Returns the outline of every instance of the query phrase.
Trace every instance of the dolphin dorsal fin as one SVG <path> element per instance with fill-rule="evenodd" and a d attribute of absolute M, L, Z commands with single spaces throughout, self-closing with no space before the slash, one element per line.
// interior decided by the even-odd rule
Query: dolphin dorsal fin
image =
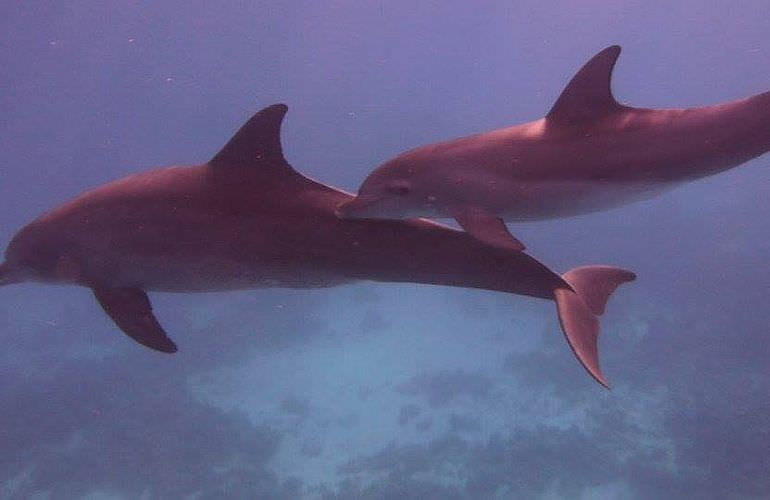
<path fill-rule="evenodd" d="M 280 130 L 283 118 L 289 108 L 284 104 L 276 104 L 260 110 L 246 122 L 217 154 L 207 163 L 217 170 L 224 169 L 233 169 L 254 168 L 267 169 L 277 173 L 283 171 L 294 172 L 283 156 L 280 138 Z"/>
<path fill-rule="evenodd" d="M 614 45 L 606 48 L 591 58 L 575 75 L 570 81 L 546 116 L 548 122 L 564 126 L 579 125 L 600 118 L 623 108 L 615 99 L 611 90 L 611 77 L 614 66 L 621 51 L 621 46 Z"/>

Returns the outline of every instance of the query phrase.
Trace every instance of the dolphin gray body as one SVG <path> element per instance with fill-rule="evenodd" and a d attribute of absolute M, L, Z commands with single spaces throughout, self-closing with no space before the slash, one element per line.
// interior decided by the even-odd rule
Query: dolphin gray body
<path fill-rule="evenodd" d="M 327 287 L 364 280 L 420 283 L 486 289 L 554 300 L 567 339 L 580 362 L 599 383 L 607 384 L 599 368 L 597 347 L 598 319 L 610 294 L 621 283 L 635 279 L 632 272 L 606 266 L 581 267 L 560 276 L 527 254 L 478 242 L 465 233 L 425 220 L 401 221 L 360 221 L 338 219 L 335 208 L 353 196 L 302 176 L 285 161 L 280 144 L 280 127 L 287 107 L 274 104 L 253 116 L 212 160 L 199 166 L 163 168 L 136 174 L 88 191 L 28 224 L 13 237 L 0 267 L 0 285 L 31 281 L 87 286 L 118 327 L 139 343 L 164 353 L 178 350 L 154 316 L 146 291 L 199 292 L 273 287 L 296 288 Z"/>
<path fill-rule="evenodd" d="M 504 221 L 519 222 L 577 215 L 611 208 L 652 197 L 675 186 L 735 167 L 770 150 L 770 92 L 715 106 L 687 109 L 645 109 L 626 106 L 617 102 L 611 91 L 611 75 L 621 47 L 611 46 L 594 56 L 571 80 L 547 115 L 540 120 L 476 135 L 424 146 L 404 153 L 383 164 L 371 173 L 361 185 L 357 198 L 339 209 L 340 216 L 356 218 L 454 217 L 466 231 L 489 243 L 521 250 L 525 247 L 507 231 Z"/>

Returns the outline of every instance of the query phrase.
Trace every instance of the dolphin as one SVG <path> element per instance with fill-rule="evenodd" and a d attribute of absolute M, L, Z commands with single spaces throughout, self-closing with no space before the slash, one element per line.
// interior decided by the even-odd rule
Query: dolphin
<path fill-rule="evenodd" d="M 555 300 L 562 330 L 580 363 L 601 385 L 608 386 L 599 366 L 597 346 L 598 319 L 615 287 L 636 277 L 631 272 L 608 266 L 579 267 L 560 276 L 527 254 L 485 244 L 464 233 L 427 220 L 397 221 L 363 221 L 339 219 L 335 212 L 338 205 L 352 199 L 352 195 L 307 178 L 293 169 L 283 157 L 279 130 L 288 107 L 278 103 L 254 115 L 209 162 L 195 166 L 175 166 L 138 173 L 87 191 L 23 227 L 13 238 L 0 265 L 0 286 L 30 281 L 90 287 L 97 301 L 122 331 L 138 343 L 169 354 L 178 349 L 154 316 L 147 292 L 202 292 L 272 287 L 295 288 L 329 287 L 363 280 L 418 283 L 492 290 Z"/>
<path fill-rule="evenodd" d="M 684 183 L 718 173 L 744 163 L 770 150 L 770 92 L 714 106 L 686 109 L 641 109 L 620 104 L 612 95 L 611 74 L 621 50 L 620 46 L 609 46 L 590 59 L 572 79 L 544 119 L 480 134 L 424 146 L 405 152 L 379 166 L 362 183 L 357 197 L 339 208 L 340 216 L 354 218 L 402 218 L 417 217 L 454 218 L 461 227 L 481 241 L 523 251 L 524 245 L 508 231 L 504 221 L 519 222 L 571 216 L 603 210 L 650 198 Z"/>

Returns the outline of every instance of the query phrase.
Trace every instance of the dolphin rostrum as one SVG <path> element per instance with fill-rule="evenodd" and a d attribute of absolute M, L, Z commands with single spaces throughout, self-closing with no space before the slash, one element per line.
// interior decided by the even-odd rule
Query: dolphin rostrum
<path fill-rule="evenodd" d="M 715 106 L 686 109 L 644 109 L 625 106 L 616 101 L 611 91 L 611 73 L 621 50 L 619 46 L 611 46 L 598 53 L 573 77 L 548 114 L 540 120 L 476 135 L 424 146 L 405 152 L 375 169 L 362 184 L 356 198 L 340 207 L 339 214 L 344 217 L 367 218 L 454 217 L 460 226 L 477 238 L 492 244 L 522 250 L 525 246 L 509 233 L 503 221 L 527 221 L 569 216 L 607 209 L 651 197 L 685 182 L 711 175 L 739 165 L 770 150 L 770 92 Z"/>
<path fill-rule="evenodd" d="M 353 196 L 302 176 L 285 161 L 280 144 L 280 126 L 288 107 L 274 104 L 253 116 L 211 161 L 198 166 L 161 168 L 126 177 L 88 191 L 28 224 L 17 233 L 4 253 L 6 261 L 0 264 L 0 285 L 31 281 L 78 285 L 91 288 L 98 302 L 124 333 L 145 346 L 168 353 L 178 350 L 154 316 L 146 291 L 196 292 L 273 287 L 296 288 L 328 287 L 363 280 L 422 283 L 493 290 L 555 300 L 563 332 L 579 361 L 598 382 L 607 386 L 599 367 L 597 349 L 598 321 L 608 297 L 619 284 L 635 279 L 632 272 L 606 266 L 580 267 L 560 276 L 527 254 L 485 244 L 462 232 L 425 220 L 401 221 L 363 221 L 339 219 L 336 207 Z"/>

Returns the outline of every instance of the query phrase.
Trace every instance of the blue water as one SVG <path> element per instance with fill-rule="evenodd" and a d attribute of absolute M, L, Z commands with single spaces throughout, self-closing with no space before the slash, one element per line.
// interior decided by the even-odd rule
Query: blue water
<path fill-rule="evenodd" d="M 152 294 L 156 312 L 181 349 L 175 356 L 158 355 L 131 342 L 105 317 L 88 290 L 28 284 L 0 288 L 0 498 L 26 499 L 115 498 L 535 499 L 770 498 L 770 266 L 768 156 L 726 173 L 685 186 L 657 199 L 601 214 L 514 227 L 535 257 L 559 271 L 587 263 L 609 263 L 636 271 L 639 280 L 620 289 L 607 307 L 600 347 L 604 371 L 614 388 L 606 392 L 584 373 L 562 338 L 552 303 L 503 294 L 424 286 L 360 284 L 323 291 L 266 291 L 197 295 Z M 413 146 L 539 118 L 547 111 L 573 72 L 594 53 L 612 43 L 624 46 L 613 83 L 617 99 L 636 106 L 675 107 L 706 105 L 770 90 L 770 13 L 766 0 L 651 2 L 554 1 L 482 2 L 210 2 L 173 0 L 164 2 L 5 2 L 0 9 L 0 242 L 7 243 L 19 226 L 91 186 L 153 166 L 207 161 L 253 111 L 278 101 L 290 105 L 283 136 L 286 157 L 300 172 L 352 192 L 375 165 Z"/>

